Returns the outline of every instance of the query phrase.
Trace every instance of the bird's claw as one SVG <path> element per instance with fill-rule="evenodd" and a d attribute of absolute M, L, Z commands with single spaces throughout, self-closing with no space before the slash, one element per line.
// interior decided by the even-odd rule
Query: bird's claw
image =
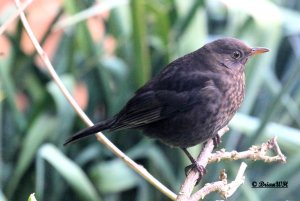
<path fill-rule="evenodd" d="M 191 170 L 195 169 L 194 168 L 198 171 L 199 175 L 198 179 L 197 180 L 196 185 L 197 185 L 206 173 L 206 171 L 205 167 L 204 167 L 198 163 L 196 162 L 186 167 L 185 168 L 185 175 L 187 176 Z"/>
<path fill-rule="evenodd" d="M 218 133 L 217 135 L 212 138 L 213 142 L 214 148 L 219 147 L 217 146 L 221 143 L 221 139 Z"/>

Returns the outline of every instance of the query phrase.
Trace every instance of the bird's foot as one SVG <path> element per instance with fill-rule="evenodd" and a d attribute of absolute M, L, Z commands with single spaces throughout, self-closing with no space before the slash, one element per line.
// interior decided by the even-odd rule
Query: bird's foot
<path fill-rule="evenodd" d="M 217 146 L 221 143 L 221 139 L 218 133 L 217 135 L 212 138 L 214 146 L 214 148 L 219 147 Z"/>
<path fill-rule="evenodd" d="M 196 185 L 198 184 L 206 172 L 206 171 L 205 167 L 199 164 L 191 155 L 187 150 L 186 148 L 182 148 L 182 149 L 186 155 L 187 155 L 190 160 L 192 164 L 186 167 L 185 168 L 185 175 L 187 176 L 191 170 L 195 169 L 194 168 L 199 172 L 199 176 L 197 180 Z"/>
<path fill-rule="evenodd" d="M 194 168 L 198 171 L 199 175 L 198 180 L 197 178 L 196 185 L 197 185 L 206 173 L 206 170 L 204 166 L 203 168 L 203 166 L 199 164 L 195 161 L 194 163 L 186 167 L 185 168 L 185 175 L 187 176 L 191 170 L 195 169 Z"/>

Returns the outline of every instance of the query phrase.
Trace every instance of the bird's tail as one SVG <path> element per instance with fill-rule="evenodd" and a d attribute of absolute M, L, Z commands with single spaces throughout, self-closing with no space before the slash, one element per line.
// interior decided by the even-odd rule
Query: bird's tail
<path fill-rule="evenodd" d="M 97 132 L 109 129 L 112 127 L 115 122 L 115 118 L 113 118 L 108 120 L 100 122 L 92 126 L 81 130 L 75 134 L 65 141 L 64 146 L 68 144 L 73 143 L 82 139 L 83 138 L 87 137 Z"/>

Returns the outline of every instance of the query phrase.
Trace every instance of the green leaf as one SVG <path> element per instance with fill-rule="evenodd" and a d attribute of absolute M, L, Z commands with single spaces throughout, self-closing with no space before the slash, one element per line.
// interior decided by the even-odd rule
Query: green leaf
<path fill-rule="evenodd" d="M 7 102 L 14 116 L 16 122 L 16 126 L 21 130 L 25 128 L 27 123 L 25 118 L 22 112 L 17 108 L 16 101 L 16 84 L 14 81 L 10 71 L 11 71 L 10 66 L 12 62 L 12 59 L 14 59 L 13 55 L 9 55 L 11 56 L 5 59 L 0 57 L 0 81 L 2 86 L 1 87 L 1 93 L 2 99 L 6 99 Z"/>
<path fill-rule="evenodd" d="M 139 176 L 132 171 L 129 167 L 124 164 L 124 162 L 118 159 L 116 159 L 111 161 L 103 163 L 103 162 L 96 165 L 91 169 L 89 173 L 96 185 L 99 191 L 103 193 L 114 193 L 127 190 L 132 188 L 138 185 Z"/>
<path fill-rule="evenodd" d="M 144 0 L 132 0 L 131 2 L 131 6 L 133 33 L 132 33 L 134 49 L 133 48 L 134 54 L 133 52 L 135 62 L 134 63 L 134 84 L 139 87 L 146 83 L 149 79 L 151 75 L 151 64 L 149 54 L 149 50 L 147 44 L 147 40 L 146 36 L 147 30 L 146 19 L 145 21 L 146 15 L 144 5 L 145 4 Z"/>
<path fill-rule="evenodd" d="M 297 146 L 300 146 L 300 130 L 290 127 L 282 125 L 275 123 L 268 123 L 265 130 L 263 131 L 262 136 L 266 138 L 277 136 L 280 141 L 280 143 L 284 144 L 285 147 L 289 147 L 297 150 Z M 239 113 L 237 113 L 234 117 L 229 124 L 232 129 L 235 129 L 246 134 L 246 135 L 253 136 L 253 131 L 254 131 L 258 128 L 260 124 L 260 120 L 258 119 L 259 118 L 253 117 Z M 290 146 L 293 145 L 295 146 Z"/>
<path fill-rule="evenodd" d="M 204 1 L 202 0 L 194 0 L 191 4 L 191 1 L 181 1 L 179 0 L 175 2 L 178 4 L 178 10 L 185 13 L 183 17 L 178 20 L 175 26 L 175 35 L 174 40 L 176 41 L 180 39 L 182 35 L 184 35 L 187 31 L 188 33 L 189 28 L 194 27 L 192 21 L 198 18 L 199 20 L 199 16 L 197 16 L 197 11 L 201 10 L 199 8 L 203 7 Z M 189 7 L 187 10 L 187 5 L 189 5 Z M 201 26 L 202 28 L 206 26 Z M 194 33 L 198 33 L 197 31 Z"/>
<path fill-rule="evenodd" d="M 69 159 L 59 150 L 54 146 L 50 144 L 44 144 L 39 150 L 39 157 L 40 157 L 50 163 L 56 170 L 68 183 L 74 190 L 74 192 L 80 196 L 81 200 L 85 200 L 98 201 L 102 199 L 97 195 L 96 189 L 93 186 L 93 185 L 87 176 L 84 172 L 79 166 Z"/>
<path fill-rule="evenodd" d="M 3 193 L 1 189 L 0 191 L 0 201 L 7 201 L 8 200 Z"/>
<path fill-rule="evenodd" d="M 37 118 L 30 128 L 24 139 L 23 138 L 22 146 L 18 160 L 15 167 L 16 167 L 13 173 L 13 175 L 8 186 L 8 193 L 9 197 L 14 193 L 15 189 L 19 183 L 20 180 L 29 166 L 32 162 L 39 147 L 45 140 L 51 136 L 56 128 L 57 124 L 56 120 L 52 117 L 46 114 L 43 114 Z"/>
<path fill-rule="evenodd" d="M 62 133 L 62 135 L 58 136 L 61 140 L 61 136 L 62 136 L 66 137 L 70 132 L 71 128 L 73 127 L 73 123 L 75 116 L 75 112 L 71 105 L 70 104 L 61 92 L 57 85 L 52 81 L 47 85 L 47 89 L 52 96 L 54 100 L 56 105 L 57 111 L 58 122 L 64 122 L 57 127 L 57 133 Z M 67 88 L 68 90 L 72 92 L 74 88 L 74 80 L 72 76 L 70 75 L 63 75 L 65 76 L 61 76 L 61 79 L 64 84 Z"/>
<path fill-rule="evenodd" d="M 170 185 L 174 185 L 172 187 L 176 188 L 176 180 L 175 176 L 172 171 L 169 170 L 172 169 L 172 166 L 169 159 L 163 152 L 159 146 L 157 146 L 153 143 L 149 143 L 148 140 L 142 140 L 140 143 L 130 149 L 126 154 L 130 157 L 136 160 L 137 159 L 146 159 L 150 161 L 149 163 L 153 170 L 157 170 L 156 175 L 167 181 Z M 159 161 L 159 163 L 156 162 Z"/>
<path fill-rule="evenodd" d="M 35 194 L 33 193 L 31 194 L 30 195 L 28 199 L 28 201 L 37 201 L 35 197 Z"/>

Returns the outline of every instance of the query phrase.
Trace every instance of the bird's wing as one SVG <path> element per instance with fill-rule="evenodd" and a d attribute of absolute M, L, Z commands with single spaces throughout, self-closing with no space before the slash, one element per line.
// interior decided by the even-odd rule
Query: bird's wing
<path fill-rule="evenodd" d="M 168 90 L 167 88 L 154 90 L 150 90 L 145 92 L 138 93 L 131 99 L 120 113 L 116 116 L 117 122 L 111 130 L 113 130 L 138 127 L 161 120 L 171 117 L 179 112 L 183 112 L 192 108 L 192 106 L 196 104 L 203 105 L 203 110 L 217 110 L 220 101 L 221 93 L 216 87 L 212 80 L 208 80 L 200 85 L 195 84 L 196 80 L 192 79 L 187 79 L 183 83 L 177 82 L 179 91 L 173 90 L 177 88 L 172 85 L 172 90 Z M 212 100 L 215 104 L 211 104 L 210 108 L 206 107 L 207 102 L 211 102 Z M 186 88 L 188 90 L 183 90 Z M 198 82 L 202 80 L 198 80 Z"/>
<path fill-rule="evenodd" d="M 116 121 L 115 125 L 110 129 L 113 130 L 129 128 L 132 128 L 137 127 L 157 121 L 163 119 L 160 115 L 162 108 L 164 107 L 161 102 L 157 99 L 156 94 L 157 93 L 153 91 L 149 91 L 147 92 L 135 95 L 120 112 L 116 116 Z"/>

